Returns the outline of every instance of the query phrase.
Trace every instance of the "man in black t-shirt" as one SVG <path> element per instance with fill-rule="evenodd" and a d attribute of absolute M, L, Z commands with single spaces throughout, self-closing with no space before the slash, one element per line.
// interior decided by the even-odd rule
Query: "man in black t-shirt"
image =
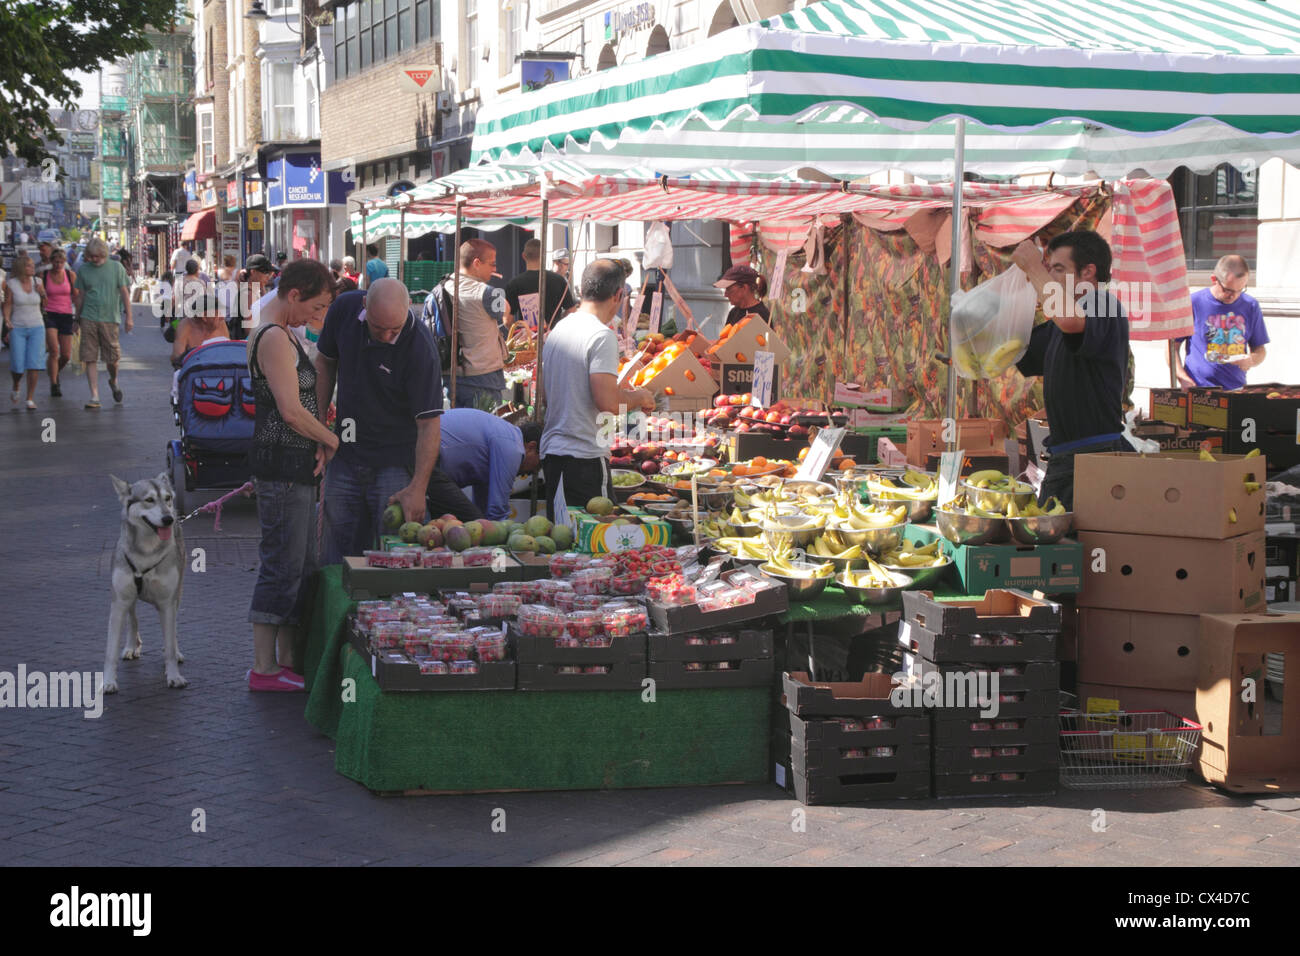
<path fill-rule="evenodd" d="M 525 243 L 521 254 L 527 271 L 511 279 L 506 285 L 506 296 L 512 315 L 518 320 L 526 321 L 530 329 L 536 330 L 540 311 L 539 294 L 540 240 L 533 238 Z M 546 275 L 546 310 L 549 317 L 547 323 L 548 329 L 575 308 L 577 304 L 567 281 L 557 273 L 547 270 Z"/>
<path fill-rule="evenodd" d="M 1113 295 L 1098 286 L 1110 280 L 1112 256 L 1108 243 L 1095 232 L 1083 230 L 1056 235 L 1048 244 L 1046 265 L 1039 248 L 1027 240 L 1019 245 L 1012 257 L 1035 287 L 1047 321 L 1033 330 L 1028 350 L 1016 366 L 1025 377 L 1042 376 L 1050 435 L 1047 446 L 1049 462 L 1039 495 L 1040 503 L 1057 496 L 1069 511 L 1073 509 L 1074 454 L 1132 450 L 1123 436 L 1123 399 L 1129 347 L 1129 324 L 1123 309 Z"/>

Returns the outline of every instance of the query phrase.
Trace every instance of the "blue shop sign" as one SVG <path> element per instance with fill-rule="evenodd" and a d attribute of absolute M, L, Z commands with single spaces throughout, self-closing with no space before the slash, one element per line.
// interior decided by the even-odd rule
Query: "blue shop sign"
<path fill-rule="evenodd" d="M 184 184 L 187 200 L 197 200 L 200 198 L 197 188 L 197 182 L 196 171 L 191 170 L 185 174 L 184 180 Z"/>
<path fill-rule="evenodd" d="M 267 208 L 271 210 L 290 207 L 320 207 L 344 204 L 354 184 L 345 182 L 341 172 L 326 172 L 321 168 L 319 152 L 288 153 L 267 163 L 267 177 L 273 181 L 267 184 Z"/>

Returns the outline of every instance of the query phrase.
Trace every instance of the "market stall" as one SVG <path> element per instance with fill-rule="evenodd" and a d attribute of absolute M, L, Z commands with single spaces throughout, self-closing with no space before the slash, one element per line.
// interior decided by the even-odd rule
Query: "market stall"
<path fill-rule="evenodd" d="M 1020 173 L 1059 161 L 1099 168 L 1106 146 L 1122 143 L 1117 174 L 1227 158 L 1219 148 L 1295 156 L 1299 20 L 1283 11 L 1234 5 L 1234 35 L 1213 29 L 1224 9 L 1196 2 L 1163 2 L 1139 31 L 1108 4 L 1048 22 L 997 6 L 937 4 L 922 0 L 888 8 L 862 0 L 829 0 L 621 72 L 612 70 L 491 106 L 480 119 L 476 151 L 518 163 L 565 147 L 564 162 L 607 161 L 632 152 L 670 172 L 678 145 L 724 130 L 730 147 L 788 124 L 795 138 L 757 137 L 744 162 L 761 175 L 788 174 L 822 159 L 809 136 L 850 136 L 859 118 L 910 132 L 860 162 L 892 161 L 955 114 L 955 184 L 907 189 L 775 179 L 738 182 L 548 171 L 476 189 L 446 183 L 398 200 L 398 228 L 423 215 L 427 222 L 723 218 L 753 224 L 774 275 L 795 284 L 793 247 L 832 267 L 803 287 L 823 306 L 801 321 L 833 323 L 830 352 L 778 339 L 769 325 L 737 326 L 730 344 L 687 333 L 630 354 L 625 373 L 661 395 L 666 413 L 715 407 L 705 420 L 657 422 L 666 437 L 630 447 L 618 498 L 573 504 L 571 552 L 549 525 L 510 527 L 487 555 L 392 540 L 323 588 L 311 642 L 316 665 L 309 715 L 339 740 L 340 770 L 377 789 L 657 785 L 775 777 L 808 803 L 893 797 L 1037 794 L 1068 786 L 1177 785 L 1195 763 L 1207 780 L 1247 791 L 1267 776 L 1294 787 L 1300 724 L 1281 713 L 1286 677 L 1277 655 L 1300 650 L 1300 619 L 1252 617 L 1265 607 L 1265 459 L 1203 453 L 1080 456 L 1076 511 L 1037 497 L 1021 476 L 1032 449 L 986 431 L 989 457 L 941 476 L 913 435 L 868 446 L 881 463 L 848 459 L 843 429 L 862 411 L 898 412 L 890 396 L 838 410 L 839 389 L 808 395 L 808 369 L 857 370 L 858 308 L 890 318 L 924 299 L 939 317 L 943 293 L 1004 271 L 1003 249 L 1065 216 L 1074 227 L 1108 221 L 1122 276 L 1156 285 L 1149 336 L 1164 339 L 1186 328 L 1185 283 L 1157 183 L 1121 179 L 1111 187 L 963 187 L 965 122 L 985 124 L 972 156 L 995 136 L 1074 137 L 1075 154 L 1001 159 Z M 789 666 L 798 624 L 836 622 L 886 636 L 895 651 L 880 666 L 835 682 L 819 673 L 818 634 L 806 631 L 806 669 Z M 726 365 L 784 351 L 781 392 L 766 382 L 719 403 Z M 913 384 L 920 361 L 872 344 L 862 394 Z M 1243 711 L 1231 693 L 1242 653 L 1256 655 L 1265 692 Z M 398 770 L 398 718 L 414 720 L 435 754 Z M 934 450 L 973 452 L 961 429 L 913 420 Z M 853 288 L 848 257 L 852 225 L 879 271 Z M 484 774 L 448 772 L 492 740 L 502 758 Z M 1003 392 L 972 425 L 1005 424 L 1024 402 Z M 1059 725 L 1060 687 L 1073 684 L 1091 703 Z M 983 694 L 955 701 L 926 695 L 968 677 Z M 574 713 L 590 706 L 609 734 L 585 737 Z M 469 716 L 508 727 L 495 738 L 467 726 Z M 584 742 L 575 748 L 538 729 L 551 723 Z M 647 691 L 672 703 L 647 724 Z M 662 116 L 666 93 L 696 106 Z M 946 419 L 954 417 L 955 377 L 947 375 Z M 751 435 L 774 443 L 770 454 L 745 449 Z M 1025 106 L 1045 87 L 1058 97 L 1049 106 Z M 1144 723 L 1135 712 L 1154 709 L 1179 715 Z M 520 740 L 552 762 L 534 768 Z M 713 747 L 728 740 L 733 762 Z M 777 689 L 785 708 L 766 708 Z"/>

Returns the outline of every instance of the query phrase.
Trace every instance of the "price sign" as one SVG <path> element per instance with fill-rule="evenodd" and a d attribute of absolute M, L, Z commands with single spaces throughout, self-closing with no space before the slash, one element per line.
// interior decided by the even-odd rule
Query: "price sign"
<path fill-rule="evenodd" d="M 835 452 L 838 448 L 846 429 L 842 428 L 827 428 L 819 431 L 817 436 L 814 440 L 807 456 L 795 475 L 795 480 L 805 480 L 820 481 L 824 475 Z"/>
<path fill-rule="evenodd" d="M 663 297 L 661 292 L 657 291 L 652 294 L 651 301 L 651 307 L 649 321 L 649 329 L 650 333 L 654 334 L 659 332 L 662 318 Z"/>
<path fill-rule="evenodd" d="M 557 484 L 556 492 L 553 499 L 556 523 L 567 527 L 576 534 L 577 529 L 573 519 L 568 509 L 564 494 L 562 474 Z"/>
<path fill-rule="evenodd" d="M 752 383 L 752 404 L 758 408 L 766 407 L 771 404 L 774 376 L 774 363 L 775 357 L 773 352 L 760 350 L 755 352 Z"/>
<path fill-rule="evenodd" d="M 946 504 L 957 496 L 964 453 L 960 448 L 952 452 L 945 452 L 941 454 L 939 473 L 939 492 L 938 501 L 940 505 Z"/>
<path fill-rule="evenodd" d="M 1035 492 L 1039 491 L 1044 477 L 1044 473 L 1036 464 L 1031 462 L 1026 467 L 1025 472 L 1026 480 L 1034 488 Z"/>

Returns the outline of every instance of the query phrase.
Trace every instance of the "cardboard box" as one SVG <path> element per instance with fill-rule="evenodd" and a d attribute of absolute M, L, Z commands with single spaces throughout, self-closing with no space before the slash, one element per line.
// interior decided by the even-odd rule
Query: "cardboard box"
<path fill-rule="evenodd" d="M 692 351 L 688 349 L 680 353 L 657 374 L 644 383 L 644 387 L 657 395 L 667 395 L 677 397 L 712 397 L 717 391 L 717 382 Z"/>
<path fill-rule="evenodd" d="M 983 747 L 1016 746 L 1037 743 L 1051 743 L 1054 747 L 1059 743 L 1060 721 L 1056 715 L 997 720 L 957 718 L 940 711 L 933 711 L 932 716 L 932 739 L 936 747 L 955 746 L 978 746 Z"/>
<path fill-rule="evenodd" d="M 1167 711 L 1180 717 L 1197 720 L 1197 694 L 1193 691 L 1179 691 L 1112 684 L 1099 684 L 1080 681 L 1077 688 L 1078 709 L 1087 713 L 1089 699 L 1118 701 L 1119 710 L 1126 712 Z"/>
<path fill-rule="evenodd" d="M 993 469 L 1006 473 L 1009 468 L 1009 456 L 1003 448 L 962 448 L 963 458 L 960 470 L 960 475 L 967 475 L 982 470 Z M 942 458 L 942 452 L 929 452 L 922 465 L 927 472 L 938 473 Z"/>
<path fill-rule="evenodd" d="M 672 537 L 672 528 L 666 521 L 636 510 L 624 508 L 640 517 L 640 524 L 616 526 L 609 522 L 603 522 L 581 509 L 569 507 L 577 528 L 573 549 L 581 552 L 598 555 L 642 548 L 647 545 L 668 545 Z"/>
<path fill-rule="evenodd" d="M 1061 605 L 1016 590 L 993 589 L 980 600 L 937 601 L 931 591 L 903 591 L 904 619 L 909 623 L 943 637 L 1002 634 L 1048 634 L 1054 637 L 1061 627 Z M 922 655 L 937 661 L 974 661 L 1055 660 L 1054 656 L 1030 657 L 1002 656 L 1002 651 L 1020 651 L 1016 648 L 982 647 L 979 654 L 968 656 L 976 648 L 968 640 L 936 648 L 936 653 Z"/>
<path fill-rule="evenodd" d="M 794 714 L 800 716 L 888 717 L 917 716 L 924 713 L 922 706 L 896 705 L 890 698 L 896 685 L 890 674 L 868 673 L 859 682 L 813 682 L 806 672 L 783 673 L 783 704 Z"/>
<path fill-rule="evenodd" d="M 723 364 L 741 364 L 752 363 L 756 350 L 773 352 L 775 366 L 782 366 L 790 357 L 790 349 L 773 331 L 770 325 L 759 315 L 755 314 L 736 326 L 735 331 L 725 339 L 720 339 L 709 347 L 708 352 L 717 361 Z"/>
<path fill-rule="evenodd" d="M 722 363 L 721 368 L 720 386 L 722 394 L 746 394 L 752 392 L 753 375 L 753 363 Z M 774 404 L 779 398 L 780 370 L 779 364 L 774 364 L 771 399 Z"/>
<path fill-rule="evenodd" d="M 905 407 L 904 396 L 893 389 L 888 387 L 867 390 L 855 383 L 842 383 L 836 382 L 833 394 L 833 404 L 848 408 L 872 410 L 879 412 L 891 412 L 898 411 Z"/>
<path fill-rule="evenodd" d="M 956 424 L 957 438 L 956 447 L 964 449 L 1002 449 L 1002 443 L 1008 436 L 1006 422 L 1000 419 L 957 419 Z M 944 452 L 947 446 L 943 438 L 942 420 L 915 420 L 907 423 L 907 450 L 908 462 L 916 466 L 924 466 L 930 453 Z"/>
<path fill-rule="evenodd" d="M 1054 739 L 1044 742 L 994 745 L 978 744 L 935 746 L 933 750 L 933 764 L 936 775 L 955 775 L 962 772 L 973 773 L 997 773 L 1055 770 L 1059 764 L 1059 740 Z"/>
<path fill-rule="evenodd" d="M 1300 397 L 1295 397 L 1298 390 L 1295 386 L 1274 383 L 1248 386 L 1240 390 L 1230 391 L 1214 388 L 1189 388 L 1189 424 L 1240 432 L 1246 428 L 1247 421 L 1253 421 L 1256 433 L 1289 432 L 1294 436 L 1297 430 L 1297 415 L 1300 411 Z M 1269 395 L 1279 393 L 1279 397 L 1269 399 Z"/>
<path fill-rule="evenodd" d="M 1229 430 L 1224 433 L 1223 449 L 1232 454 L 1244 454 L 1258 449 L 1266 462 L 1266 472 L 1271 475 L 1290 468 L 1300 463 L 1300 441 L 1297 441 L 1297 431 L 1269 432 L 1257 432 L 1252 442 L 1245 441 L 1241 431 Z"/>
<path fill-rule="evenodd" d="M 1196 706 L 1203 729 L 1200 769 L 1205 779 L 1236 793 L 1284 793 L 1300 789 L 1300 645 L 1300 614 L 1254 614 L 1250 615 L 1206 615 L 1201 617 L 1201 650 Z M 1283 654 L 1285 687 L 1269 677 L 1272 669 L 1266 655 Z"/>
<path fill-rule="evenodd" d="M 789 439 L 769 434 L 724 432 L 722 436 L 722 447 L 726 449 L 731 462 L 742 462 L 760 456 L 773 460 L 782 460 L 797 463 L 799 452 L 810 444 L 808 438 Z"/>
<path fill-rule="evenodd" d="M 888 427 L 902 429 L 902 433 L 896 443 L 900 448 L 906 445 L 906 411 L 892 412 L 879 412 L 862 409 L 850 409 L 848 413 L 848 426 L 857 430 L 875 427 Z"/>
<path fill-rule="evenodd" d="M 1189 424 L 1188 409 L 1188 393 L 1180 388 L 1152 388 L 1149 394 L 1149 420 L 1170 423 L 1182 429 Z"/>
<path fill-rule="evenodd" d="M 1264 466 L 1258 459 L 1227 455 L 1214 462 L 1201 460 L 1197 452 L 1166 452 L 1145 457 L 1136 453 L 1113 452 L 1075 456 L 1075 528 L 1080 531 L 1103 531 L 1203 539 L 1227 539 L 1264 528 L 1265 518 Z M 1257 482 L 1261 487 L 1252 493 L 1245 488 L 1245 481 Z"/>
<path fill-rule="evenodd" d="M 1025 794 L 1054 794 L 1059 786 L 1059 771 L 1055 768 L 1007 773 L 1015 775 L 1012 779 L 1000 779 L 997 772 L 976 772 L 934 773 L 934 793 L 937 798 L 1005 796 L 1013 796 Z"/>
<path fill-rule="evenodd" d="M 366 566 L 365 557 L 349 556 L 344 558 L 342 573 L 342 586 L 352 600 L 370 600 L 408 592 L 426 594 L 438 590 L 468 590 L 472 585 L 502 581 L 517 581 L 523 579 L 522 565 L 512 556 L 507 555 L 504 571 L 494 571 L 491 566 L 474 567 L 391 569 Z"/>
<path fill-rule="evenodd" d="M 1222 430 L 1181 428 L 1162 422 L 1140 424 L 1132 430 L 1135 437 L 1157 442 L 1162 451 L 1180 451 L 1198 453 L 1203 444 L 1208 443 L 1210 451 L 1217 457 L 1224 451 L 1226 432 Z"/>
<path fill-rule="evenodd" d="M 771 658 L 750 660 L 739 659 L 732 661 L 733 666 L 725 670 L 689 670 L 685 661 L 650 661 L 649 666 L 649 677 L 655 681 L 658 689 L 704 689 L 730 687 L 766 687 L 771 686 L 775 672 L 775 661 Z"/>
<path fill-rule="evenodd" d="M 1265 540 L 1263 530 L 1222 540 L 1198 539 L 1088 531 L 1079 533 L 1080 544 L 1087 557 L 1079 606 L 1176 614 L 1233 613 L 1262 610 L 1265 603 Z"/>
<path fill-rule="evenodd" d="M 973 546 L 954 545 L 945 539 L 941 543 L 942 551 L 954 558 L 954 565 L 964 593 L 977 594 L 996 589 L 1017 589 L 1054 595 L 1078 593 L 1084 586 L 1084 550 L 1079 542 L 1066 539 L 1053 545 L 1019 546 L 1013 544 Z"/>
<path fill-rule="evenodd" d="M 1138 612 L 1083 607 L 1079 613 L 1079 680 L 1091 684 L 1107 684 L 1136 683 L 1148 688 L 1187 692 L 1194 691 L 1199 663 L 1199 615 Z"/>
<path fill-rule="evenodd" d="M 926 769 L 906 772 L 867 774 L 860 773 L 841 776 L 836 774 L 793 774 L 793 787 L 797 800 L 806 805 L 830 805 L 892 799 L 928 799 L 931 794 L 930 771 Z"/>

